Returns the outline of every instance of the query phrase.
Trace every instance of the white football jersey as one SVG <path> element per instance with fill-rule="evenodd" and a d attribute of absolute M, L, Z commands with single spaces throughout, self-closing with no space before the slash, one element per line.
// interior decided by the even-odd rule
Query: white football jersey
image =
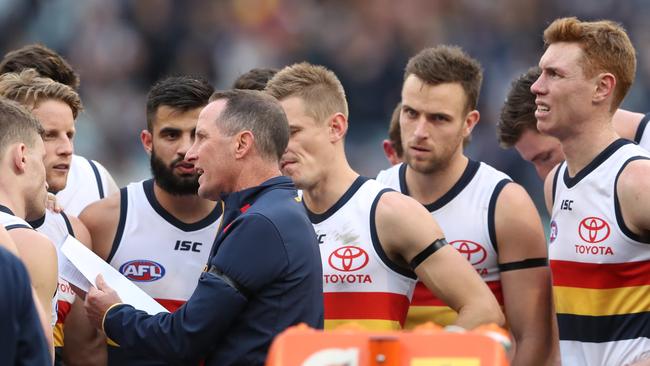
<path fill-rule="evenodd" d="M 619 139 L 611 144 L 584 168 L 573 177 L 569 176 L 566 163 L 560 165 L 554 177 L 553 188 L 553 203 L 549 252 L 560 338 L 561 356 L 563 365 L 582 366 L 628 365 L 650 354 L 650 245 L 627 228 L 623 220 L 616 190 L 616 183 L 620 174 L 628 163 L 635 160 L 650 158 L 650 153 L 627 140 Z"/>
<path fill-rule="evenodd" d="M 391 190 L 374 180 L 359 177 L 342 197 L 324 214 L 314 214 L 308 210 L 308 214 L 318 237 L 323 269 L 323 286 L 325 306 L 325 329 L 331 329 L 342 323 L 355 322 L 371 330 L 402 329 L 417 277 L 411 270 L 400 267 L 388 258 L 379 242 L 375 225 L 375 210 L 381 194 Z"/>
<path fill-rule="evenodd" d="M 169 310 L 174 311 L 184 303 L 193 292 L 203 269 L 206 264 L 219 226 L 222 207 L 219 203 L 210 214 L 199 222 L 189 224 L 181 222 L 162 207 L 155 197 L 153 190 L 154 180 L 147 180 L 130 184 L 121 190 L 120 220 L 108 262 L 119 271 Z"/>

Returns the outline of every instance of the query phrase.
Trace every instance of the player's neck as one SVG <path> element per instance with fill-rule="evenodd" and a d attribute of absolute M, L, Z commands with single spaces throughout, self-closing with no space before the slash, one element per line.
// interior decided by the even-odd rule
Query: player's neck
<path fill-rule="evenodd" d="M 165 191 L 156 184 L 154 184 L 154 195 L 161 206 L 173 216 L 182 222 L 187 223 L 192 223 L 197 222 L 208 216 L 211 211 L 215 208 L 216 202 L 201 198 L 197 195 L 183 195 L 181 196 L 173 195 Z"/>
<path fill-rule="evenodd" d="M 407 166 L 406 175 L 406 183 L 410 196 L 425 205 L 435 202 L 450 190 L 458 181 L 467 167 L 469 160 L 466 156 L 462 154 L 455 155 L 448 165 L 440 169 L 430 173 L 424 173 L 418 172 Z"/>
<path fill-rule="evenodd" d="M 345 193 L 350 187 L 359 175 L 349 165 L 346 159 L 325 168 L 324 173 L 313 187 L 307 188 L 303 190 L 303 198 L 306 206 L 313 212 L 319 214 L 325 212 L 337 202 Z"/>
<path fill-rule="evenodd" d="M 561 139 L 562 148 L 566 159 L 568 171 L 570 176 L 574 176 L 588 165 L 594 158 L 619 137 L 610 122 L 595 126 L 590 126 L 577 133 L 573 134 L 569 137 Z"/>
<path fill-rule="evenodd" d="M 16 198 L 20 196 L 17 192 L 11 192 L 1 189 L 0 192 L 0 205 L 4 206 L 10 209 L 16 217 L 24 219 L 26 215 L 24 203 L 19 202 Z"/>

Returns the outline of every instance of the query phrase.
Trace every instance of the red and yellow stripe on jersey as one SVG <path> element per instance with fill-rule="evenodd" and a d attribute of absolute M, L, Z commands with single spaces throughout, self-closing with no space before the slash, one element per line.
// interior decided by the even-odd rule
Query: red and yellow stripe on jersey
<path fill-rule="evenodd" d="M 558 324 L 564 331 L 568 339 L 574 339 L 586 342 L 604 342 L 643 337 L 650 338 L 650 261 L 642 261 L 622 263 L 590 263 L 556 260 L 551 260 L 556 311 L 558 315 Z"/>
<path fill-rule="evenodd" d="M 432 322 L 439 325 L 444 326 L 452 324 L 456 321 L 457 313 L 434 295 L 422 282 L 418 282 L 416 286 L 411 304 L 409 308 L 406 322 L 404 328 L 408 329 L 412 329 L 421 324 L 428 322 Z M 498 279 L 497 281 L 487 281 L 486 283 L 496 298 L 499 304 L 503 307 L 503 296 L 501 283 Z"/>
<path fill-rule="evenodd" d="M 325 329 L 330 330 L 347 323 L 355 323 L 369 330 L 398 330 L 403 328 L 409 304 L 409 300 L 407 296 L 395 293 L 369 292 L 360 292 L 356 293 L 344 292 L 331 292 L 324 294 L 325 322 Z"/>

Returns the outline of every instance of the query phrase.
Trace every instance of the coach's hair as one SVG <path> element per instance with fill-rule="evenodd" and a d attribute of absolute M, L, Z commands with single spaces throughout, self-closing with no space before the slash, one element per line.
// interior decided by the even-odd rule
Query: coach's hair
<path fill-rule="evenodd" d="M 482 71 L 480 63 L 466 54 L 460 47 L 454 46 L 442 45 L 431 48 L 427 48 L 421 51 L 409 60 L 405 69 L 404 80 L 406 80 L 411 73 L 429 85 L 436 85 L 446 83 L 460 83 L 466 95 L 466 100 L 465 113 L 477 108 L 479 94 L 482 81 Z"/>
<path fill-rule="evenodd" d="M 46 100 L 57 100 L 67 104 L 70 108 L 75 119 L 83 108 L 78 94 L 72 87 L 39 75 L 35 69 L 26 69 L 18 73 L 8 73 L 0 75 L 0 96 L 2 96 L 20 103 L 30 110 L 34 109 L 42 102 Z"/>
<path fill-rule="evenodd" d="M 237 78 L 233 84 L 232 88 L 237 89 L 254 90 L 263 91 L 265 88 L 268 82 L 279 70 L 274 68 L 254 68 L 249 71 L 241 75 Z"/>
<path fill-rule="evenodd" d="M 147 127 L 148 131 L 153 131 L 153 126 L 158 108 L 163 105 L 182 112 L 186 112 L 207 105 L 210 97 L 215 89 L 205 80 L 188 76 L 175 76 L 162 79 L 155 83 L 147 95 L 146 111 Z"/>
<path fill-rule="evenodd" d="M 511 87 L 500 113 L 500 118 L 497 122 L 496 128 L 498 140 L 500 144 L 503 148 L 509 148 L 515 145 L 519 140 L 523 132 L 527 129 L 536 130 L 536 119 L 534 114 L 536 109 L 535 101 L 536 97 L 530 90 L 531 86 L 538 79 L 541 74 L 541 69 L 538 67 L 532 67 L 525 73 L 521 75 L 511 83 Z"/>
<path fill-rule="evenodd" d="M 218 126 L 225 135 L 231 136 L 246 130 L 253 134 L 257 150 L 261 156 L 273 161 L 279 161 L 289 142 L 289 128 L 287 119 L 282 107 L 276 99 L 261 91 L 232 89 L 225 91 L 217 91 L 210 97 L 210 101 L 225 100 L 227 105 L 218 118 Z"/>
<path fill-rule="evenodd" d="M 278 72 L 268 83 L 265 91 L 277 99 L 282 100 L 291 97 L 298 97 L 303 99 L 306 113 L 318 122 L 323 122 L 328 117 L 336 113 L 342 113 L 347 119 L 348 115 L 348 107 L 344 88 L 335 74 L 323 66 L 303 62 L 286 67 Z"/>
<path fill-rule="evenodd" d="M 8 52 L 0 62 L 0 73 L 16 72 L 20 72 L 25 69 L 30 68 L 35 69 L 41 76 L 49 78 L 58 82 L 69 86 L 75 90 L 79 88 L 80 81 L 78 75 L 64 58 L 54 51 L 41 44 L 30 44 L 16 50 Z"/>
<path fill-rule="evenodd" d="M 601 72 L 608 72 L 613 74 L 616 79 L 616 83 L 610 112 L 618 108 L 631 86 L 635 76 L 636 68 L 636 51 L 624 29 L 621 25 L 613 21 L 605 20 L 590 22 L 583 22 L 574 17 L 556 19 L 544 30 L 544 41 L 546 47 L 554 43 L 562 42 L 577 43 L 583 51 L 581 63 L 585 76 L 590 78 Z"/>
<path fill-rule="evenodd" d="M 4 156 L 6 150 L 10 145 L 18 142 L 22 142 L 29 147 L 33 147 L 35 143 L 43 134 L 43 129 L 38 121 L 23 107 L 17 103 L 6 98 L 0 97 L 0 156 Z"/>
<path fill-rule="evenodd" d="M 403 154 L 403 148 L 401 138 L 401 133 L 399 121 L 401 110 L 402 105 L 400 101 L 396 106 L 392 113 L 389 125 L 388 134 L 388 138 L 394 149 L 397 157 L 402 158 Z"/>

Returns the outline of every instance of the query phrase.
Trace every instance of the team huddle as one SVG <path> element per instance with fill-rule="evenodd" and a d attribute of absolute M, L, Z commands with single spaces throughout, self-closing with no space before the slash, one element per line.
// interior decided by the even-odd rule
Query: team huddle
<path fill-rule="evenodd" d="M 0 64 L 0 243 L 0 307 L 4 312 L 0 353 L 10 364 L 67 365 L 262 365 L 274 336 L 299 322 L 326 331 L 351 322 L 369 330 L 408 330 L 429 322 L 468 329 L 492 322 L 509 330 L 513 345 L 508 354 L 512 365 L 650 365 L 650 203 L 650 140 L 645 129 L 650 116 L 618 109 L 636 75 L 636 51 L 622 27 L 611 21 L 584 22 L 572 17 L 554 20 L 544 32 L 545 49 L 538 66 L 513 81 L 497 125 L 498 142 L 505 148 L 514 147 L 544 180 L 545 199 L 551 218 L 548 244 L 538 212 L 525 189 L 488 164 L 467 157 L 463 150 L 481 116 L 477 108 L 483 75 L 481 65 L 459 47 L 442 45 L 422 50 L 406 64 L 400 100 L 394 111 L 383 149 L 392 166 L 371 179 L 361 176 L 349 166 L 344 147 L 349 124 L 346 94 L 337 76 L 325 67 L 304 62 L 279 69 L 254 69 L 240 77 L 230 90 L 216 91 L 206 81 L 189 76 L 165 77 L 150 88 L 146 104 L 146 127 L 139 136 L 150 161 L 152 178 L 119 188 L 101 163 L 74 154 L 75 120 L 82 109 L 78 76 L 62 57 L 44 46 L 30 45 L 8 53 Z M 170 311 L 152 316 L 123 302 L 100 275 L 86 294 L 58 276 L 64 259 L 59 249 L 70 234 Z"/>

